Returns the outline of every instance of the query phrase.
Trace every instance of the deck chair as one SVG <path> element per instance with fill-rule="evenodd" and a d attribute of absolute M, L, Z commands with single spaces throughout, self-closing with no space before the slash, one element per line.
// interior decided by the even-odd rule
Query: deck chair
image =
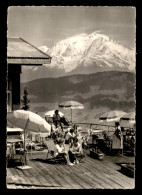
<path fill-rule="evenodd" d="M 59 155 L 55 156 L 55 155 L 57 151 L 55 144 L 53 139 L 47 139 L 49 140 L 44 140 L 44 143 L 47 149 L 47 154 L 46 159 L 49 159 L 49 154 L 51 157 L 55 162 L 56 163 L 60 162 L 59 161 L 64 163 L 65 161 L 64 157 Z"/>

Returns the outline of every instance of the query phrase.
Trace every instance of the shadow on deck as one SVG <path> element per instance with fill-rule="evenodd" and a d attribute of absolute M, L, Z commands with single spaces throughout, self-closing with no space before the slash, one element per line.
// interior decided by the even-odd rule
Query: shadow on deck
<path fill-rule="evenodd" d="M 60 189 L 134 189 L 135 185 L 134 178 L 129 177 L 123 174 L 122 174 L 120 166 L 111 160 L 111 157 L 105 156 L 103 160 L 92 159 L 88 154 L 86 160 L 79 164 L 72 166 L 64 165 L 66 164 L 55 163 L 55 161 L 50 159 L 46 159 L 46 153 L 38 152 L 33 154 L 29 156 L 29 164 L 32 168 L 28 170 L 20 170 L 13 166 L 9 166 L 7 169 L 7 188 L 29 188 Z M 118 162 L 123 161 L 124 163 L 124 158 Z M 115 161 L 117 161 L 115 157 Z"/>

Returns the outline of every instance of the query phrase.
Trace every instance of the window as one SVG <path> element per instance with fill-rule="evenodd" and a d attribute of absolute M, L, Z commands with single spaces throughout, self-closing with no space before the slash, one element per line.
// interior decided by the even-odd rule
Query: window
<path fill-rule="evenodd" d="M 9 89 L 7 92 L 7 112 L 13 111 L 12 110 L 12 93 Z"/>

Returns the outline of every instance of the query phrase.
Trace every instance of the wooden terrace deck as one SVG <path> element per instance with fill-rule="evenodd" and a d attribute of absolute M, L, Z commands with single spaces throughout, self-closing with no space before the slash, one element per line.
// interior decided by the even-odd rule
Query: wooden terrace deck
<path fill-rule="evenodd" d="M 23 188 L 21 189 L 28 188 L 32 189 L 34 188 L 43 189 L 41 188 L 48 189 L 135 189 L 135 179 L 129 177 L 125 175 L 120 172 L 121 168 L 120 166 L 116 164 L 105 158 L 101 161 L 96 159 L 94 159 L 87 155 L 86 161 L 83 161 L 82 163 L 71 166 L 60 164 L 56 164 L 52 162 L 46 161 L 46 153 L 41 151 L 34 153 L 30 156 L 29 165 L 33 167 L 28 170 L 20 170 L 15 167 L 11 167 L 7 168 L 7 189 L 18 188 Z"/>

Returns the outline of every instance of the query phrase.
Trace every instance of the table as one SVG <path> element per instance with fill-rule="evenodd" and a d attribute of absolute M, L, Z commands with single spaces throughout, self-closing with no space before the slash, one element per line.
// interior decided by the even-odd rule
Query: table
<path fill-rule="evenodd" d="M 18 149 L 15 148 L 15 144 L 19 142 L 20 143 L 24 141 L 20 139 L 16 139 L 12 138 L 13 139 L 7 139 L 7 155 L 8 159 L 9 157 L 13 159 L 14 159 L 14 158 L 16 154 L 16 150 Z"/>

